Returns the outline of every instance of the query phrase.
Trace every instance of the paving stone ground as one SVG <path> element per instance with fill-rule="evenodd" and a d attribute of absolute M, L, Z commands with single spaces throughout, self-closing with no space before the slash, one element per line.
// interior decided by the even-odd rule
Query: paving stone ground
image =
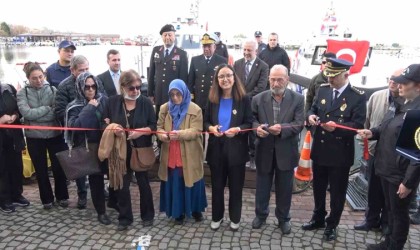
<path fill-rule="evenodd" d="M 77 198 L 75 182 L 69 185 L 70 196 L 69 208 L 54 207 L 50 210 L 44 210 L 39 199 L 37 183 L 32 183 L 24 186 L 24 196 L 31 200 L 31 206 L 24 208 L 18 208 L 16 212 L 9 214 L 0 213 L 0 249 L 137 249 L 131 245 L 133 239 L 148 234 L 152 237 L 149 249 L 239 249 L 366 249 L 365 244 L 379 242 L 381 237 L 380 233 L 371 232 L 367 233 L 353 231 L 353 225 L 359 223 L 363 220 L 363 212 L 352 211 L 347 204 L 343 213 L 341 222 L 338 228 L 339 236 L 335 242 L 326 242 L 322 240 L 323 230 L 311 231 L 304 231 L 300 229 L 301 223 L 310 219 L 313 207 L 312 189 L 299 194 L 294 194 L 291 211 L 292 234 L 283 237 L 280 230 L 276 225 L 276 220 L 274 216 L 274 193 L 271 198 L 270 215 L 267 220 L 267 224 L 258 230 L 252 229 L 251 224 L 254 217 L 254 205 L 255 189 L 244 189 L 241 228 L 236 232 L 229 230 L 229 221 L 227 211 L 223 224 L 217 232 L 210 229 L 211 215 L 211 189 L 207 187 L 209 206 L 205 214 L 205 221 L 196 224 L 192 219 L 188 219 L 184 225 L 176 225 L 162 213 L 159 212 L 159 182 L 151 182 L 155 202 L 156 216 L 153 227 L 143 228 L 140 222 L 139 210 L 139 191 L 133 183 L 131 189 L 133 209 L 135 219 L 133 224 L 127 231 L 121 232 L 117 231 L 118 215 L 113 209 L 107 209 L 113 224 L 105 226 L 97 222 L 97 216 L 89 197 L 88 208 L 83 211 L 76 208 Z M 405 249 L 420 249 L 420 226 L 411 226 L 409 238 Z"/>

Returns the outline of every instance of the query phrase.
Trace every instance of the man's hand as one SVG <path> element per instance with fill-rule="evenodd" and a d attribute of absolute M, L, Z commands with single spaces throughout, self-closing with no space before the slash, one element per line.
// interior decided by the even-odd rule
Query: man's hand
<path fill-rule="evenodd" d="M 154 101 L 154 96 L 149 96 L 149 100 L 153 103 L 151 104 L 155 104 Z"/>
<path fill-rule="evenodd" d="M 268 129 L 270 133 L 277 136 L 278 135 L 281 133 L 281 126 L 280 124 L 276 124 L 274 125 L 269 127 Z"/>
<path fill-rule="evenodd" d="M 308 117 L 308 121 L 310 125 L 318 125 L 319 123 L 319 117 L 316 115 L 311 115 Z"/>
<path fill-rule="evenodd" d="M 397 193 L 400 199 L 404 199 L 405 198 L 410 194 L 412 190 L 407 188 L 402 182 L 399 186 Z"/>
<path fill-rule="evenodd" d="M 261 125 L 257 127 L 257 132 L 256 130 L 257 136 L 258 136 L 262 138 L 263 138 L 267 137 L 270 133 L 269 132 L 266 124 L 261 124 Z"/>
<path fill-rule="evenodd" d="M 329 132 L 333 132 L 335 129 L 335 127 L 336 123 L 332 121 L 330 121 L 324 124 L 321 124 L 321 127 L 325 129 L 325 130 Z"/>
<path fill-rule="evenodd" d="M 372 138 L 373 134 L 372 136 L 372 131 L 371 131 L 367 129 L 360 129 L 362 130 L 357 130 L 357 134 L 362 138 L 360 139 L 368 139 Z"/>

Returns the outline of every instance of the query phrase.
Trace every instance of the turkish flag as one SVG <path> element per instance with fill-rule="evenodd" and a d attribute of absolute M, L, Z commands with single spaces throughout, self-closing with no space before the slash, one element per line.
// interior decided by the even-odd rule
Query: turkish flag
<path fill-rule="evenodd" d="M 366 58 L 368 54 L 369 48 L 369 41 L 342 41 L 327 39 L 327 51 L 335 53 L 337 57 L 348 61 L 353 63 L 353 65 L 348 72 L 351 74 L 362 72 L 361 71 L 365 63 Z"/>

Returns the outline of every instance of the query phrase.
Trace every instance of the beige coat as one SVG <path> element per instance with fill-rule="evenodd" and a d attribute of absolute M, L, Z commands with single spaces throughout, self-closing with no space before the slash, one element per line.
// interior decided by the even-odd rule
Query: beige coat
<path fill-rule="evenodd" d="M 180 140 L 181 154 L 183 166 L 183 171 L 185 186 L 192 187 L 194 183 L 202 179 L 204 174 L 203 167 L 203 152 L 202 135 L 203 121 L 202 112 L 199 106 L 192 102 L 191 102 L 184 120 L 180 126 Z M 157 132 L 168 132 L 172 130 L 172 118 L 169 113 L 168 107 L 169 109 L 168 103 L 166 103 L 160 107 L 159 118 L 157 124 Z M 163 142 L 161 147 L 160 164 L 158 174 L 159 178 L 163 181 L 167 181 L 167 168 L 169 152 L 169 142 Z M 158 133 L 158 138 L 162 141 L 164 134 Z"/>

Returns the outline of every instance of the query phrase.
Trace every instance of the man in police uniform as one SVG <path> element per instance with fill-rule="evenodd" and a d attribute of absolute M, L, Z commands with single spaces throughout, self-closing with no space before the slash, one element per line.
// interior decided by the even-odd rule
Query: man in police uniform
<path fill-rule="evenodd" d="M 255 31 L 254 35 L 258 46 L 257 52 L 257 56 L 264 50 L 267 48 L 267 44 L 265 44 L 262 40 L 262 32 L 260 31 Z"/>
<path fill-rule="evenodd" d="M 220 38 L 221 34 L 220 32 L 214 32 L 214 34 L 218 36 L 217 37 L 215 44 L 216 44 L 215 54 L 219 55 L 227 59 L 226 60 L 230 59 L 229 58 L 227 47 L 222 41 Z"/>
<path fill-rule="evenodd" d="M 216 68 L 221 64 L 227 63 L 226 59 L 214 53 L 215 51 L 215 43 L 216 39 L 213 34 L 209 34 L 205 33 L 201 40 L 203 51 L 202 55 L 192 57 L 189 71 L 188 80 L 188 87 L 190 91 L 193 95 L 194 102 L 199 105 L 202 110 L 204 115 L 205 108 L 208 100 L 209 90 L 212 84 Z"/>
<path fill-rule="evenodd" d="M 156 107 L 156 114 L 159 115 L 160 106 L 169 100 L 168 96 L 169 86 L 170 82 L 175 79 L 180 79 L 187 83 L 188 77 L 188 60 L 186 52 L 175 45 L 175 29 L 173 25 L 167 24 L 161 28 L 160 32 L 164 45 L 154 47 L 151 55 L 148 78 L 148 95 Z"/>
<path fill-rule="evenodd" d="M 313 161 L 313 189 L 315 206 L 311 221 L 302 225 L 302 230 L 311 230 L 326 227 L 324 231 L 324 239 L 328 241 L 335 240 L 337 236 L 337 228 L 344 207 L 350 167 L 353 165 L 354 153 L 354 137 L 356 132 L 346 129 L 340 128 L 335 126 L 336 124 L 358 129 L 363 128 L 366 114 L 366 100 L 363 92 L 351 86 L 348 79 L 349 75 L 348 71 L 352 64 L 347 61 L 342 59 L 328 58 L 325 73 L 328 78 L 329 84 L 322 84 L 319 89 L 318 94 L 311 108 L 308 112 L 308 121 L 310 125 L 315 126 L 314 139 L 312 147 L 311 158 Z M 330 194 L 331 198 L 330 205 L 331 212 L 326 219 L 326 194 L 328 183 L 330 186 Z"/>

